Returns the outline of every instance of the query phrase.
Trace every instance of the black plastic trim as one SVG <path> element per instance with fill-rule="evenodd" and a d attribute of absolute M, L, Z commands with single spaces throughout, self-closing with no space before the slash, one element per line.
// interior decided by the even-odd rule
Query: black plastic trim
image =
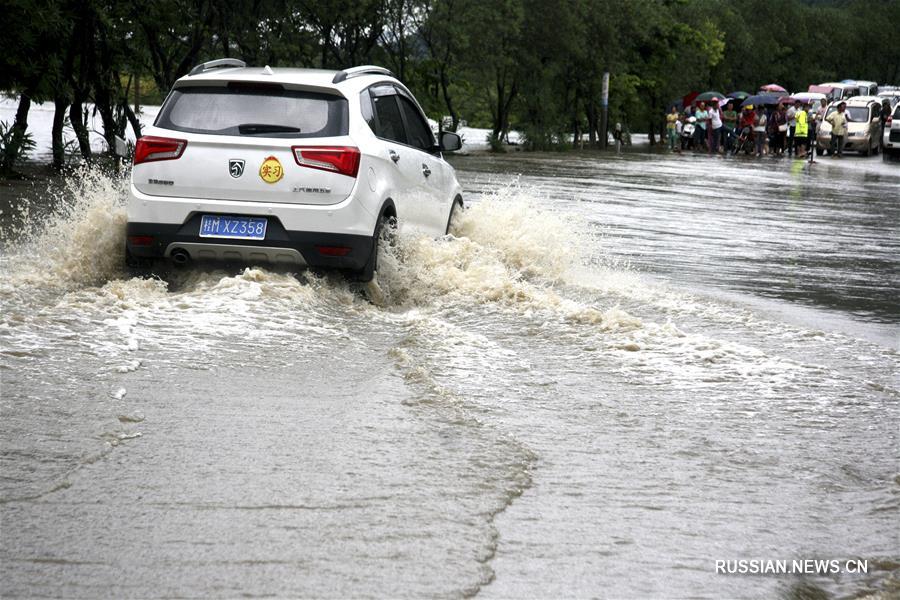
<path fill-rule="evenodd" d="M 228 213 L 196 212 L 191 215 L 184 224 L 169 224 L 129 222 L 126 227 L 126 248 L 133 258 L 159 260 L 165 258 L 164 253 L 171 243 L 191 243 L 232 244 L 238 246 L 258 246 L 295 249 L 302 255 L 306 263 L 312 267 L 361 270 L 369 259 L 373 246 L 373 236 L 286 230 L 278 218 L 270 215 L 259 215 L 268 219 L 265 240 L 246 240 L 199 237 L 201 215 Z M 316 250 L 315 246 L 340 246 L 352 248 L 346 256 L 323 256 Z M 131 236 L 153 236 L 154 242 L 148 246 L 135 246 L 129 240 Z"/>

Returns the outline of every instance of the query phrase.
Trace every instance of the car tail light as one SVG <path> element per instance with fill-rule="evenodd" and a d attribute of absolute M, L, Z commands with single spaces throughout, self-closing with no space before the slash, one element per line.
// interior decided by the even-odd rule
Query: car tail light
<path fill-rule="evenodd" d="M 147 162 L 179 159 L 183 153 L 187 145 L 187 140 L 148 136 L 138 139 L 135 147 L 134 160 L 133 164 L 136 165 Z"/>
<path fill-rule="evenodd" d="M 128 236 L 128 241 L 134 246 L 151 246 L 154 242 L 154 237 L 145 235 L 134 235 L 132 236 Z"/>
<path fill-rule="evenodd" d="M 342 257 L 348 255 L 352 249 L 348 247 L 332 246 L 315 246 L 316 250 L 323 256 L 331 256 Z"/>
<path fill-rule="evenodd" d="M 886 126 L 889 127 L 890 127 L 892 123 L 893 117 L 889 115 L 886 120 Z"/>
<path fill-rule="evenodd" d="M 352 177 L 357 177 L 360 161 L 360 150 L 355 147 L 330 146 L 326 147 L 294 146 L 292 150 L 297 164 L 301 166 L 338 173 Z"/>

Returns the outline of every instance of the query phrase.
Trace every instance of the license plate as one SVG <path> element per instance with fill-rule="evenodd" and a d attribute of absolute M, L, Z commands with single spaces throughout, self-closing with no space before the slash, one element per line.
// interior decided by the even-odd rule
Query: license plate
<path fill-rule="evenodd" d="M 200 237 L 240 239 L 265 239 L 267 224 L 267 218 L 260 218 L 236 216 L 202 215 L 200 229 Z"/>

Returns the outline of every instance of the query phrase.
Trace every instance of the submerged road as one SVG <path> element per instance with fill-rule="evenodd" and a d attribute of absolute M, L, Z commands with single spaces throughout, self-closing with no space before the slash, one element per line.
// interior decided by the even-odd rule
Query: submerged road
<path fill-rule="evenodd" d="M 0 593 L 4 597 L 591 597 L 798 598 L 900 593 L 900 443 L 900 167 L 873 159 L 797 163 L 654 155 L 566 154 L 455 157 L 470 208 L 449 239 L 403 238 L 384 259 L 377 304 L 338 277 L 259 270 L 179 272 L 168 282 L 130 278 L 118 266 L 124 219 L 122 182 L 88 176 L 12 205 L 3 215 L 0 347 Z M 743 575 L 716 573 L 716 560 L 865 560 L 868 573 Z"/>

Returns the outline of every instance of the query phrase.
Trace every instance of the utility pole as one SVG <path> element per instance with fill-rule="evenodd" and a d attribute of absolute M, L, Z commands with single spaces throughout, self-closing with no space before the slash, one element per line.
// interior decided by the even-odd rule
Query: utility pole
<path fill-rule="evenodd" d="M 600 126 L 601 148 L 606 149 L 608 145 L 607 129 L 608 125 L 608 106 L 609 84 L 609 71 L 604 71 L 602 79 L 601 106 L 601 122 Z"/>

